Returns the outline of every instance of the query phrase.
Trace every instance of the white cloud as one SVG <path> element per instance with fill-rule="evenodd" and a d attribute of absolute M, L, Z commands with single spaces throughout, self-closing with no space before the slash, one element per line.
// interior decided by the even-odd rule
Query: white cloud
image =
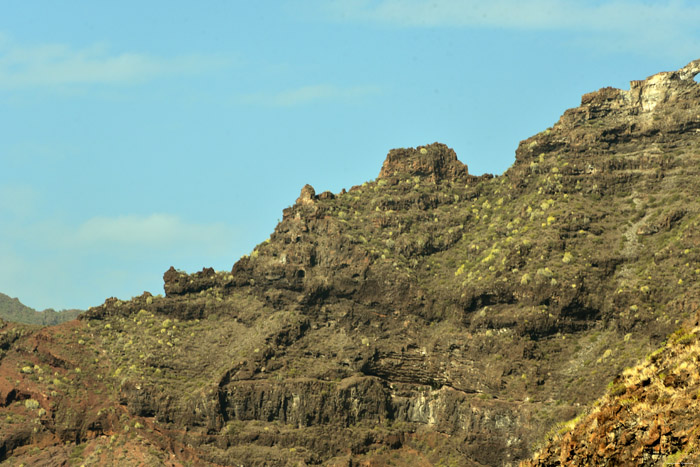
<path fill-rule="evenodd" d="M 326 9 L 335 19 L 384 23 L 400 27 L 475 27 L 531 30 L 565 31 L 590 34 L 595 46 L 609 49 L 682 55 L 687 54 L 696 54 L 700 43 L 697 26 L 700 22 L 700 5 L 681 0 L 646 2 L 626 0 L 594 1 L 569 0 L 445 0 L 337 0 L 326 4 Z"/>
<path fill-rule="evenodd" d="M 338 17 L 386 22 L 404 26 L 476 26 L 524 29 L 574 29 L 597 30 L 627 29 L 643 24 L 673 23 L 691 26 L 700 19 L 700 6 L 674 1 L 647 3 L 618 0 L 595 2 L 575 0 L 493 0 L 486 2 L 479 0 L 384 0 L 374 1 L 362 0 L 348 1 L 344 0 L 330 2 L 327 9 Z"/>
<path fill-rule="evenodd" d="M 95 45 L 87 48 L 77 49 L 64 44 L 17 45 L 4 36 L 0 36 L 0 87 L 11 88 L 62 85 L 97 84 L 132 84 L 147 81 L 162 75 L 192 73 L 223 65 L 223 60 L 195 55 L 164 58 L 131 52 L 111 53 L 105 45 Z"/>
<path fill-rule="evenodd" d="M 274 94 L 266 94 L 262 93 L 250 94 L 241 97 L 241 101 L 251 104 L 259 104 L 277 107 L 289 107 L 311 103 L 316 101 L 329 100 L 349 100 L 379 93 L 379 88 L 375 86 L 359 86 L 343 87 L 327 84 L 320 84 L 318 85 L 309 85 L 287 90 Z"/>
<path fill-rule="evenodd" d="M 95 217 L 75 226 L 55 219 L 32 222 L 26 219 L 15 219 L 5 223 L 0 231 L 0 292 L 19 297 L 25 304 L 40 309 L 48 307 L 59 308 L 84 307 L 100 304 L 107 296 L 129 297 L 150 289 L 154 294 L 162 291 L 162 274 L 171 265 L 193 271 L 210 265 L 218 269 L 228 269 L 242 253 L 239 232 L 233 227 L 220 223 L 203 223 L 189 222 L 171 214 L 153 214 L 145 216 L 128 215 L 113 217 Z"/>
<path fill-rule="evenodd" d="M 152 214 L 147 216 L 128 215 L 113 217 L 94 217 L 78 225 L 70 225 L 56 219 L 45 219 L 33 221 L 29 219 L 16 217 L 5 225 L 0 233 L 0 245 L 4 243 L 20 245 L 33 253 L 52 255 L 58 252 L 76 257 L 94 256 L 122 258 L 129 256 L 156 255 L 167 253 L 174 257 L 191 256 L 229 256 L 239 236 L 236 229 L 223 223 L 200 223 L 188 222 L 175 215 L 167 214 Z"/>
<path fill-rule="evenodd" d="M 233 236 L 230 228 L 220 223 L 202 224 L 188 223 L 176 216 L 168 214 L 153 214 L 148 216 L 95 217 L 81 224 L 75 231 L 68 232 L 64 240 L 67 244 L 77 247 L 120 248 L 129 247 L 136 247 L 165 250 L 179 245 L 202 250 L 220 247 L 231 243 Z"/>

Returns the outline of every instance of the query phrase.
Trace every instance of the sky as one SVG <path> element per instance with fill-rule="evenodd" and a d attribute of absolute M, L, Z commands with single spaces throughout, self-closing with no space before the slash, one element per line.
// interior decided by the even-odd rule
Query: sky
<path fill-rule="evenodd" d="M 162 274 L 171 266 L 193 273 L 205 267 L 226 270 L 270 235 L 286 207 L 293 204 L 304 184 L 335 192 L 376 178 L 389 149 L 441 142 L 453 148 L 472 174 L 500 174 L 512 164 L 518 142 L 553 125 L 567 108 L 578 106 L 581 95 L 609 85 L 628 90 L 630 80 L 643 79 L 657 72 L 677 69 L 700 56 L 700 3 L 688 1 L 572 0 L 427 0 L 190 1 L 168 0 L 97 2 L 90 0 L 1 0 L 0 9 L 0 291 L 36 309 L 89 308 L 112 296 L 126 300 L 145 291 L 162 294 Z"/>

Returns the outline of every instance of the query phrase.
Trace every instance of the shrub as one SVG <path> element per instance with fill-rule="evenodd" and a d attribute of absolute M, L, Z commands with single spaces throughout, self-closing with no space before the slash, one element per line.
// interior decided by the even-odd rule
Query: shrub
<path fill-rule="evenodd" d="M 673 343 L 683 346 L 689 345 L 690 343 L 694 342 L 696 338 L 696 334 L 690 332 L 686 332 L 684 328 L 680 328 L 671 335 L 669 340 Z"/>
<path fill-rule="evenodd" d="M 655 363 L 660 359 L 663 353 L 664 349 L 663 347 L 662 347 L 658 349 L 649 354 L 647 358 L 650 362 Z"/>
<path fill-rule="evenodd" d="M 547 279 L 551 279 L 553 276 L 553 272 L 547 267 L 543 268 L 539 268 L 536 273 L 537 276 L 543 277 Z"/>
<path fill-rule="evenodd" d="M 26 408 L 30 410 L 34 410 L 39 408 L 39 403 L 37 400 L 33 399 L 27 399 L 24 404 Z"/>
<path fill-rule="evenodd" d="M 696 337 L 696 334 L 690 333 L 689 334 L 685 334 L 677 339 L 677 344 L 682 346 L 686 346 L 690 344 L 695 341 Z"/>

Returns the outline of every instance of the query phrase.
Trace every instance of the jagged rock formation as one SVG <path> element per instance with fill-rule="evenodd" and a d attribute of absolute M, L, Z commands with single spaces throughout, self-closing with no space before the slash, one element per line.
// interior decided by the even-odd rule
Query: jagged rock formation
<path fill-rule="evenodd" d="M 111 299 L 87 312 L 80 321 L 38 331 L 7 324 L 1 334 L 0 393 L 6 423 L 0 425 L 0 455 L 36 464 L 49 458 L 101 463 L 292 465 L 514 465 L 528 457 L 553 426 L 582 412 L 624 368 L 637 363 L 694 312 L 698 293 L 700 158 L 700 86 L 691 79 L 699 68 L 697 60 L 679 71 L 654 76 L 623 91 L 607 88 L 583 97 L 581 107 L 567 111 L 553 127 L 519 144 L 514 165 L 502 176 L 472 176 L 450 148 L 438 143 L 390 152 L 376 180 L 337 194 L 320 193 L 307 184 L 269 238 L 225 273 L 206 268 L 192 275 L 170 269 L 164 275 L 165 296 L 142 295 L 127 301 Z"/>
<path fill-rule="evenodd" d="M 455 180 L 465 177 L 468 173 L 467 166 L 458 160 L 456 153 L 445 145 L 437 144 L 413 149 L 395 149 L 390 151 L 383 165 L 378 178 L 383 179 L 394 177 L 403 177 L 416 176 L 423 177 L 433 183 L 443 180 Z"/>

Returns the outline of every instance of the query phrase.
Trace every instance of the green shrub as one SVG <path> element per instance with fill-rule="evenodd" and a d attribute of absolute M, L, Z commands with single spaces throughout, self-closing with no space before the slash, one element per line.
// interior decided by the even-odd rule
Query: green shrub
<path fill-rule="evenodd" d="M 39 408 L 39 403 L 37 400 L 33 399 L 26 399 L 24 403 L 25 407 L 30 410 L 34 410 Z"/>

